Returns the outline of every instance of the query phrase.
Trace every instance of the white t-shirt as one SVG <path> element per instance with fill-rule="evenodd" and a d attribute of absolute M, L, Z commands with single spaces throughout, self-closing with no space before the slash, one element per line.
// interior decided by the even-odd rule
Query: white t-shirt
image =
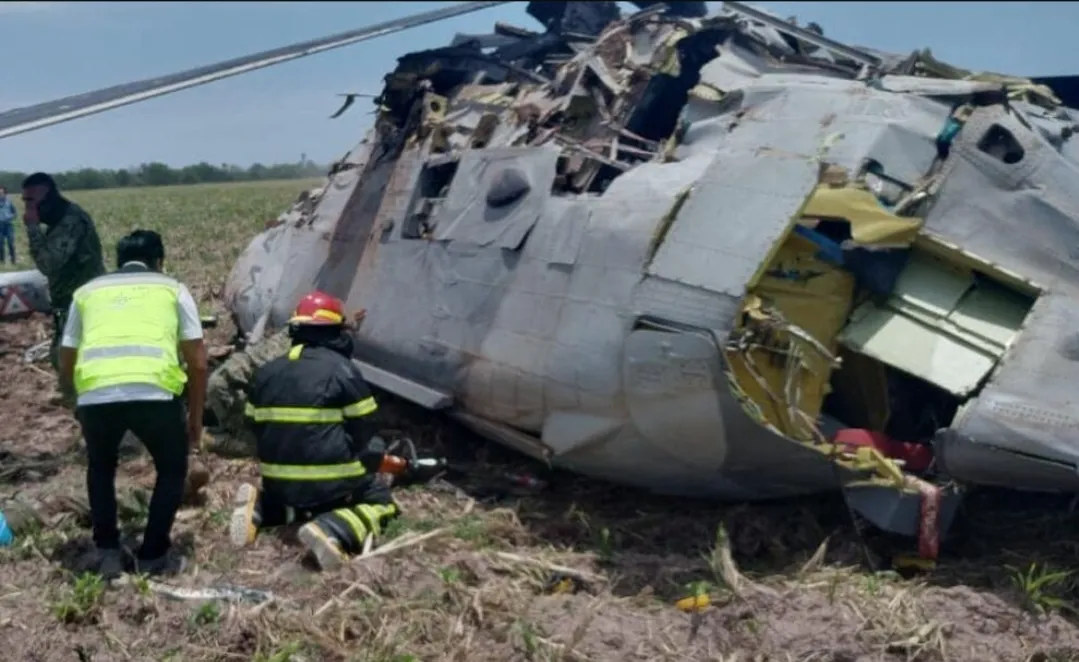
<path fill-rule="evenodd" d="M 99 388 L 78 395 L 77 405 L 82 406 L 124 401 L 167 401 L 175 396 L 170 392 L 152 384 L 126 384 Z M 201 322 L 197 306 L 189 290 L 181 283 L 179 287 L 177 306 L 179 324 L 178 337 L 180 341 L 198 340 L 204 337 Z M 67 348 L 77 348 L 81 342 L 82 321 L 74 301 L 69 308 L 67 320 L 62 335 L 61 346 Z M 128 263 L 146 266 L 138 262 Z"/>

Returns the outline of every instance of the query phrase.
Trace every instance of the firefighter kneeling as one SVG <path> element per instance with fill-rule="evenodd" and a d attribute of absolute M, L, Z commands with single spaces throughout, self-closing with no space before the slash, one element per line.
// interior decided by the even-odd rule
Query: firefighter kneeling
<path fill-rule="evenodd" d="M 323 570 L 334 569 L 361 550 L 368 536 L 378 536 L 387 522 L 398 514 L 386 477 L 377 474 L 386 449 L 375 433 L 378 428 L 373 419 L 377 406 L 357 366 L 352 361 L 352 338 L 346 326 L 342 301 L 317 291 L 304 296 L 289 323 L 290 352 L 259 367 L 252 378 L 245 412 L 255 434 L 262 481 L 261 492 L 252 485 L 242 485 L 236 496 L 237 505 L 230 522 L 230 538 L 238 547 L 253 542 L 259 529 L 304 522 L 298 533 L 300 541 L 312 552 Z"/>

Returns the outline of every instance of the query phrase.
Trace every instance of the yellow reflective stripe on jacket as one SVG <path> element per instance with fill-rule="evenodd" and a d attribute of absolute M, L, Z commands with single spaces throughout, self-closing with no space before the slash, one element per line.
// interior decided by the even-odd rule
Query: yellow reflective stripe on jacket
<path fill-rule="evenodd" d="M 377 410 L 377 405 L 373 397 L 369 397 L 341 409 L 331 408 L 297 407 L 256 407 L 247 402 L 245 406 L 245 415 L 258 423 L 338 423 L 343 422 L 345 418 L 356 418 L 369 415 Z"/>
<path fill-rule="evenodd" d="M 375 412 L 378 407 L 373 397 L 369 397 L 344 407 L 342 411 L 345 418 L 354 418 L 366 416 Z"/>
<path fill-rule="evenodd" d="M 260 471 L 263 478 L 297 481 L 326 481 L 360 477 L 364 476 L 367 472 L 363 464 L 359 462 L 352 462 L 343 464 L 325 465 L 285 465 L 264 463 L 260 464 Z"/>
<path fill-rule="evenodd" d="M 341 423 L 345 419 L 341 409 L 333 408 L 298 407 L 256 407 L 248 403 L 245 407 L 245 415 L 251 418 L 258 423 Z"/>

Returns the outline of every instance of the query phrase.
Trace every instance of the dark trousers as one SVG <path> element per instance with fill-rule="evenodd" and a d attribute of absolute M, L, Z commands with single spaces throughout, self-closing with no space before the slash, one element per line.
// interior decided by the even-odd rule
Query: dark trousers
<path fill-rule="evenodd" d="M 372 478 L 363 487 L 344 497 L 309 509 L 296 509 L 288 506 L 265 491 L 260 491 L 256 507 L 259 518 L 259 529 L 265 529 L 288 524 L 314 522 L 326 535 L 337 540 L 344 551 L 354 555 L 361 550 L 365 538 L 370 535 L 377 537 L 382 534 L 388 524 L 401 513 L 393 498 L 389 487 Z"/>
<path fill-rule="evenodd" d="M 149 507 L 148 519 L 138 558 L 148 561 L 163 556 L 170 548 L 170 532 L 183 498 L 188 462 L 188 449 L 183 404 L 179 398 L 168 401 L 121 402 L 79 407 L 77 413 L 87 445 L 88 460 L 87 485 L 92 521 L 94 542 L 99 548 L 114 549 L 120 547 L 115 486 L 120 441 L 129 429 L 145 445 L 153 460 L 156 472 L 156 480 Z"/>
<path fill-rule="evenodd" d="M 0 222 L 0 262 L 3 262 L 4 257 L 5 247 L 9 255 L 11 263 L 14 264 L 16 260 L 15 245 L 15 229 L 14 222 Z"/>

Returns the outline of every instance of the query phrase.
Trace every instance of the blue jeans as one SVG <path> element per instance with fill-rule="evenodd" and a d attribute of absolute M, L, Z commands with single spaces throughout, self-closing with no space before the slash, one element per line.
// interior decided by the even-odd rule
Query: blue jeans
<path fill-rule="evenodd" d="M 4 249 L 6 245 L 12 264 L 16 262 L 15 243 L 15 228 L 13 222 L 9 222 L 0 222 L 0 262 L 3 262 L 4 256 Z"/>

